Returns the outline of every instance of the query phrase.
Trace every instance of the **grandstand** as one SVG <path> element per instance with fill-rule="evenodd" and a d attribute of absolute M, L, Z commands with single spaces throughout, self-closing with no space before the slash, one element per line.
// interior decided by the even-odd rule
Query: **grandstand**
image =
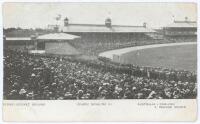
<path fill-rule="evenodd" d="M 173 23 L 168 25 L 163 28 L 163 33 L 164 37 L 175 42 L 181 42 L 185 41 L 186 42 L 193 41 L 197 41 L 197 22 L 195 21 L 189 21 L 187 17 L 186 16 L 184 21 L 176 21 L 175 19 Z"/>
<path fill-rule="evenodd" d="M 81 51 L 87 54 L 94 55 L 103 51 L 119 48 L 126 47 L 134 46 L 146 42 L 147 38 L 148 39 L 150 43 L 152 38 L 147 34 L 151 34 L 156 32 L 153 29 L 147 28 L 147 24 L 145 23 L 144 22 L 142 26 L 136 26 L 118 25 L 114 25 L 112 24 L 112 20 L 109 18 L 105 19 L 105 24 L 73 24 L 69 23 L 69 19 L 65 17 L 64 22 L 64 26 L 60 28 L 60 31 L 63 32 L 70 34 L 76 35 L 81 37 L 78 41 L 70 43 Z"/>

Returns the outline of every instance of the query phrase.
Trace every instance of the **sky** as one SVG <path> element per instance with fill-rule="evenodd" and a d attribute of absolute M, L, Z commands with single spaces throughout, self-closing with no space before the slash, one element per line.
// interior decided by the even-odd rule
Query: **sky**
<path fill-rule="evenodd" d="M 63 25 L 63 20 L 66 16 L 69 20 L 69 23 L 88 24 L 104 24 L 105 19 L 108 17 L 112 19 L 112 24 L 117 25 L 142 25 L 145 21 L 149 27 L 154 27 L 156 28 L 165 26 L 173 22 L 173 20 L 183 20 L 186 16 L 192 21 L 196 21 L 197 17 L 197 5 L 193 3 L 3 3 L 3 22 L 4 28 L 16 27 L 27 28 L 46 28 L 48 24 L 56 24 Z M 61 16 L 61 20 L 57 22 L 55 18 L 59 13 Z"/>

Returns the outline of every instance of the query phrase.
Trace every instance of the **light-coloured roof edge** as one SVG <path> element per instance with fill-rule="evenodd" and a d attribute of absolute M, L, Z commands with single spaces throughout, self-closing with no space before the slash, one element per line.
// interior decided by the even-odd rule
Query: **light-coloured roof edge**
<path fill-rule="evenodd" d="M 165 28 L 174 28 L 172 27 L 177 28 L 175 27 L 180 28 L 185 28 L 183 27 L 191 28 L 189 27 L 193 28 L 197 28 L 197 22 L 195 21 L 174 21 L 174 22 L 164 27 Z"/>
<path fill-rule="evenodd" d="M 8 41 L 14 41 L 12 40 L 16 41 L 18 40 L 21 41 L 28 41 L 32 39 L 29 37 L 6 37 L 5 39 Z"/>
<path fill-rule="evenodd" d="M 71 40 L 75 39 L 80 38 L 80 36 L 69 34 L 61 32 L 57 33 L 52 33 L 41 35 L 37 37 L 37 40 Z"/>

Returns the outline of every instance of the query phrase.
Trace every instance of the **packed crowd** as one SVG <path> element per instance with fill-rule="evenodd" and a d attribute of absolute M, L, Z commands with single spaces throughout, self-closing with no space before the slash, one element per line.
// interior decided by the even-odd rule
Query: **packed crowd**
<path fill-rule="evenodd" d="M 71 41 L 73 42 L 68 41 L 74 46 L 76 47 L 74 48 L 78 48 L 81 52 L 83 52 L 88 55 L 96 55 L 101 52 L 104 51 L 114 49 L 126 47 L 133 46 L 135 46 L 136 43 L 132 41 L 130 42 L 126 42 L 122 43 L 118 41 L 114 41 L 110 42 L 112 41 L 104 42 L 99 41 L 95 42 L 85 42 L 83 41 L 79 42 L 75 42 Z"/>
<path fill-rule="evenodd" d="M 167 37 L 166 39 L 173 42 L 197 42 L 197 37 L 195 36 L 190 36 L 192 37 L 186 36 L 183 36 L 179 37 Z"/>
<path fill-rule="evenodd" d="M 45 56 L 31 55 L 27 53 L 18 52 L 9 50 L 4 50 L 4 99 L 10 99 L 51 100 L 74 99 L 179 99 L 196 98 L 197 92 L 197 87 L 196 74 L 186 71 L 179 71 L 167 69 L 147 67 L 139 67 L 131 65 L 122 65 L 110 62 L 109 60 L 102 58 L 92 61 L 80 60 L 58 56 Z"/>
<path fill-rule="evenodd" d="M 173 41 L 159 40 L 134 40 L 125 42 L 121 42 L 120 40 L 111 41 L 103 42 L 101 40 L 96 42 L 80 41 L 81 42 L 77 41 L 76 42 L 72 41 L 69 41 L 70 44 L 82 52 L 88 55 L 97 55 L 102 52 L 110 50 L 123 48 L 136 46 L 147 45 L 155 44 L 168 43 L 172 42 Z"/>
<path fill-rule="evenodd" d="M 168 37 L 156 38 L 154 37 L 157 37 L 156 34 L 136 34 L 129 34 L 131 35 L 125 34 L 113 34 L 111 35 L 107 34 L 105 38 L 102 34 L 102 36 L 99 34 L 93 37 L 89 35 L 87 37 L 83 35 L 81 39 L 81 40 L 73 41 L 69 41 L 70 44 L 79 50 L 83 53 L 89 55 L 97 55 L 102 52 L 110 50 L 124 48 L 128 47 L 139 46 L 155 44 L 171 43 L 184 42 L 196 42 L 197 40 L 198 39 L 194 36 L 188 37 L 189 36 L 173 37 Z M 82 40 L 83 38 L 85 40 Z M 154 36 L 151 36 L 152 35 Z"/>
<path fill-rule="evenodd" d="M 160 40 L 152 40 L 151 38 L 144 34 L 130 34 L 132 35 L 124 34 L 105 34 L 105 36 L 100 34 L 96 34 L 98 35 L 92 36 L 82 35 L 80 40 L 74 41 L 68 41 L 70 44 L 79 50 L 83 53 L 89 55 L 97 55 L 101 52 L 109 50 L 123 48 L 127 47 L 131 47 L 141 45 L 153 44 L 160 43 L 166 43 L 166 41 L 164 42 Z"/>

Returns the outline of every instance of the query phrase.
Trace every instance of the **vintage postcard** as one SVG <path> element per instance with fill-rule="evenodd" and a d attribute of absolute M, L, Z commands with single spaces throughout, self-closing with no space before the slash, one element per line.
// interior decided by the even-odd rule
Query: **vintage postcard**
<path fill-rule="evenodd" d="M 197 120 L 197 10 L 197 3 L 137 3 L 129 2 L 113 3 L 109 2 L 101 3 L 96 2 L 92 3 L 83 3 L 79 2 L 73 3 L 65 2 L 67 3 L 38 3 L 6 2 L 2 4 L 3 20 L 3 120 L 7 122 L 40 122 L 91 121 L 171 121 L 193 122 Z"/>

